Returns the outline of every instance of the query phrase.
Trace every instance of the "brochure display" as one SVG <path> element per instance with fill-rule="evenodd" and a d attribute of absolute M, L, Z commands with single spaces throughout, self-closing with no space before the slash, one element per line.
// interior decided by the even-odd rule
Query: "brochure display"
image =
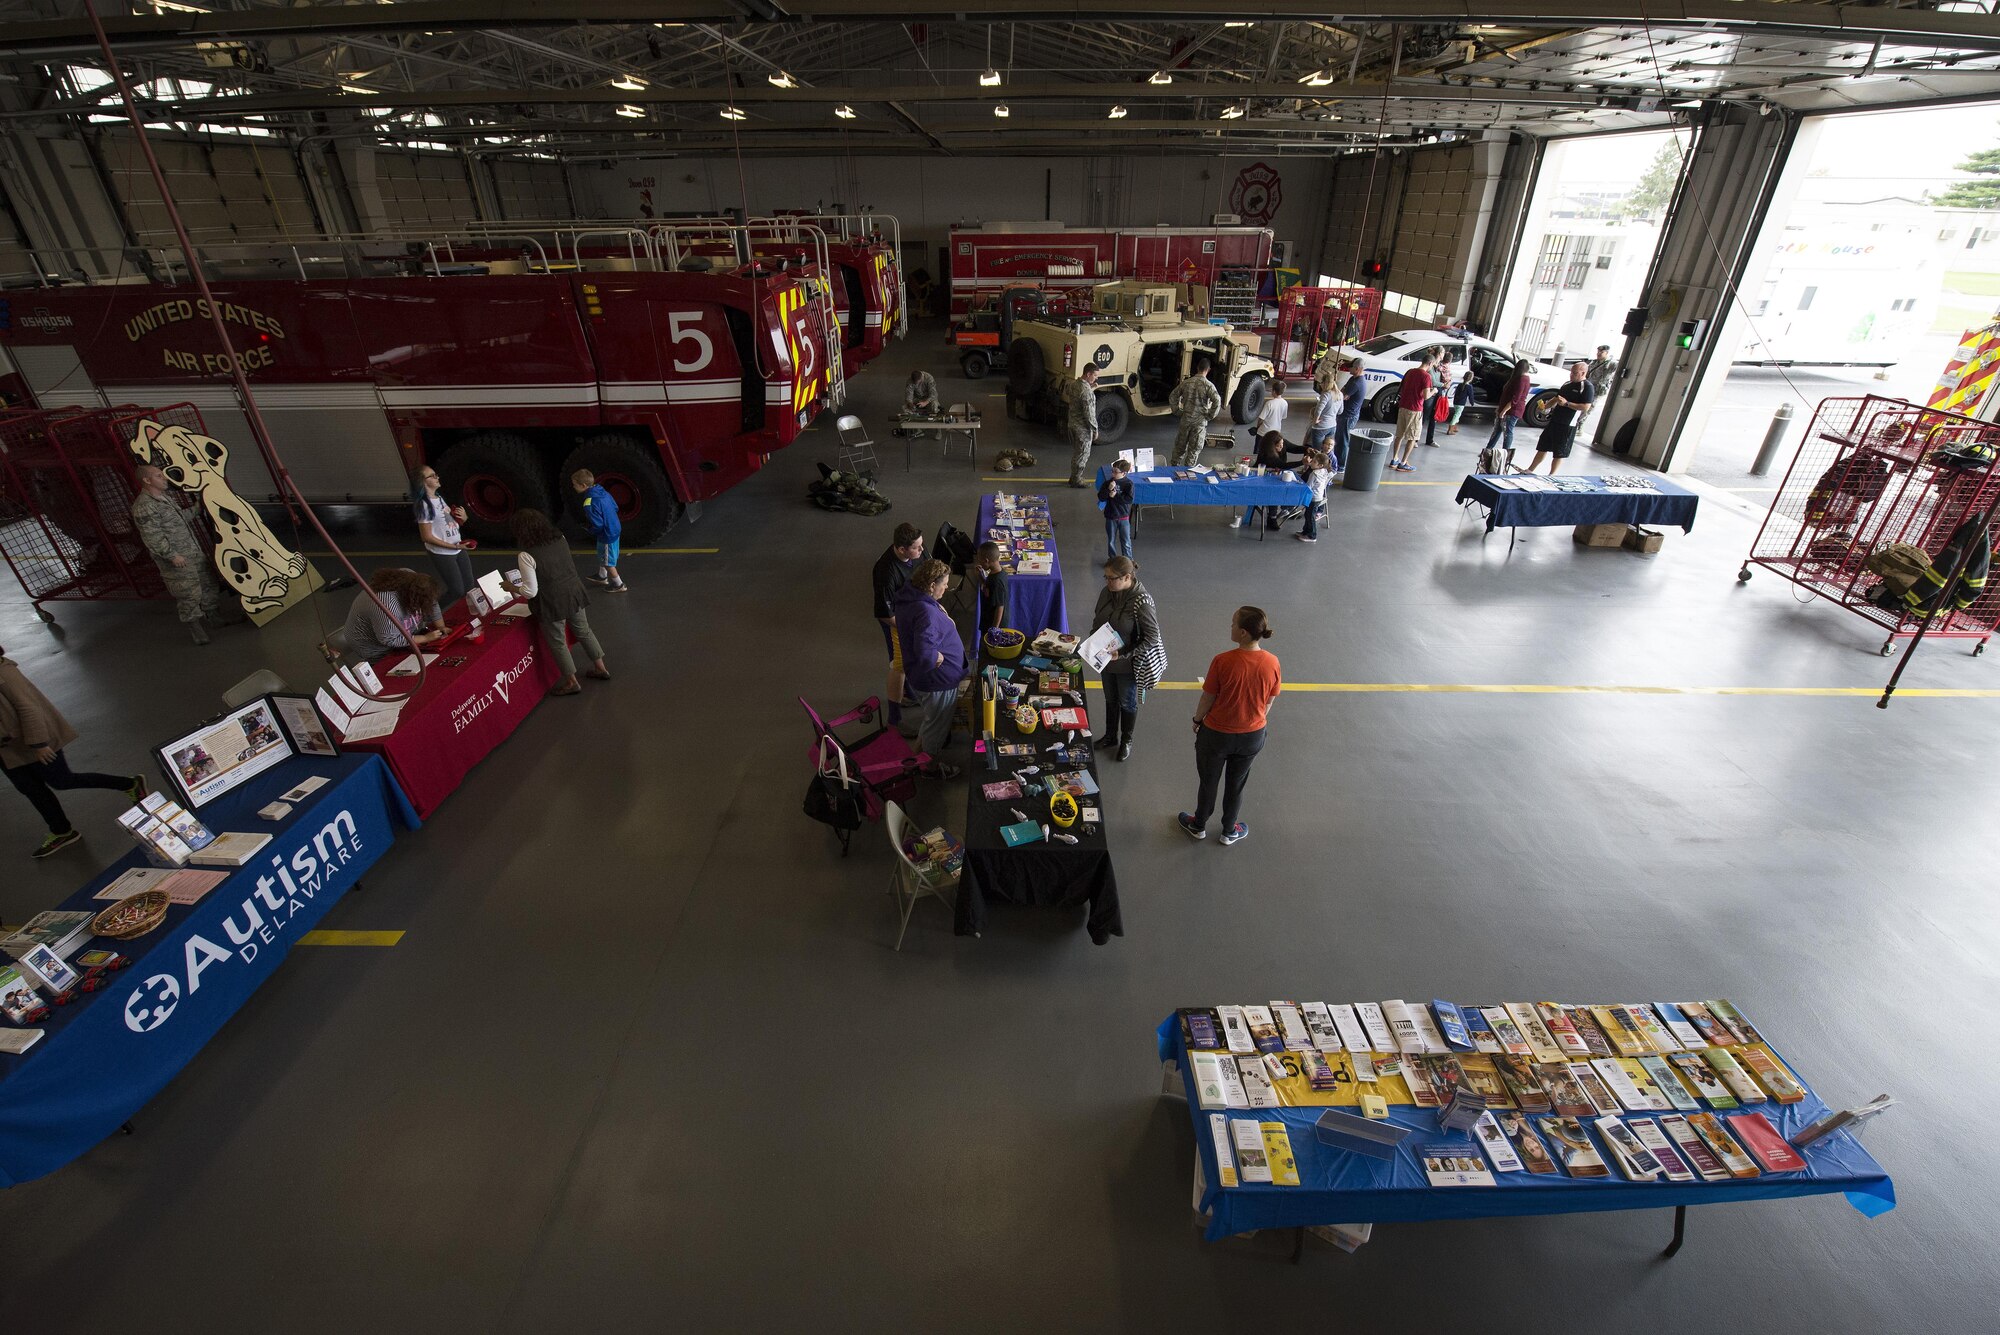
<path fill-rule="evenodd" d="M 1184 1008 L 1159 1025 L 1157 1046 L 1172 1088 L 1184 1093 L 1195 1125 L 1200 1202 L 1209 1240 L 1265 1228 L 1640 1209 L 1838 1193 L 1871 1218 L 1894 1208 L 1894 1183 L 1854 1136 L 1852 1127 L 1889 1099 L 1846 1114 L 1831 1113 L 1747 1018 L 1727 1001 L 1576 1006 L 1545 1002 L 1479 1007 L 1440 1002 L 1280 1003 Z M 1218 1157 L 1239 1123 L 1283 1126 L 1296 1161 L 1298 1186 L 1259 1182 Z M 1642 1035 L 1658 1065 L 1618 1055 L 1612 1027 L 1629 1047 Z M 1365 1009 L 1394 1018 L 1390 1028 L 1341 1021 Z M 1744 1073 L 1738 1086 L 1696 1075 L 1724 1067 Z M 1303 1034 L 1280 1019 L 1289 1009 L 1304 1017 Z M 1470 1105 L 1471 1121 L 1454 1131 L 1455 1108 Z M 1567 1049 L 1558 1032 L 1573 1038 L 1591 1058 Z M 1211 1124 L 1218 1115 L 1232 1123 L 1227 1137 Z"/>
<path fill-rule="evenodd" d="M 478 633 L 463 632 L 427 667 L 421 689 L 387 710 L 365 700 L 343 729 L 342 744 L 348 749 L 381 754 L 419 814 L 427 819 L 460 785 L 473 768 L 516 730 L 560 678 L 537 619 L 497 616 L 485 621 Z M 393 674 L 399 660 L 393 656 L 383 660 L 384 671 Z M 448 619 L 463 617 L 462 605 L 451 608 Z M 397 683 L 390 690 L 408 690 L 407 683 Z"/>
<path fill-rule="evenodd" d="M 1067 632 L 1069 625 L 1060 564 L 1046 496 L 1000 493 L 982 497 L 973 531 L 975 542 L 993 541 L 1000 544 L 1002 569 L 1008 573 L 1006 626 L 1031 634 L 1044 626 Z M 983 625 L 983 601 L 979 613 Z"/>
<path fill-rule="evenodd" d="M 35 1021 L 46 1035 L 22 1055 L 0 1055 L 0 1185 L 15 1185 L 55 1171 L 115 1131 L 185 1066 L 277 967 L 292 947 L 417 818 L 378 756 L 290 757 L 244 780 L 216 798 L 208 817 L 219 826 L 265 824 L 270 838 L 253 863 L 229 872 L 172 872 L 146 869 L 136 849 L 67 899 L 63 908 L 93 916 L 108 908 L 102 895 L 116 885 L 128 897 L 157 895 L 170 901 L 154 926 L 116 943 L 117 953 L 132 961 L 99 990 L 84 992 Z M 276 824 L 259 821 L 254 812 L 310 775 L 325 779 Z M 93 954 L 86 949 L 70 959 L 74 967 L 90 966 Z"/>
<path fill-rule="evenodd" d="M 278 722 L 278 713 L 269 697 L 263 697 L 224 714 L 221 718 L 154 748 L 161 772 L 190 809 L 194 811 L 294 755 L 294 745 Z"/>

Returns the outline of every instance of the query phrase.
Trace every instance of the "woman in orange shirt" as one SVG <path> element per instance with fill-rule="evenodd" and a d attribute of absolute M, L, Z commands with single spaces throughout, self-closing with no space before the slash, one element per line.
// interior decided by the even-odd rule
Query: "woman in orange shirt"
<path fill-rule="evenodd" d="M 1261 642 L 1273 635 L 1266 615 L 1260 607 L 1242 606 L 1232 616 L 1230 636 L 1236 647 L 1212 659 L 1193 719 L 1198 777 L 1198 799 L 1195 813 L 1178 813 L 1177 824 L 1194 840 L 1207 838 L 1206 824 L 1215 807 L 1218 782 L 1222 785 L 1221 842 L 1225 847 L 1247 838 L 1248 826 L 1239 819 L 1242 795 L 1251 765 L 1264 744 L 1268 707 L 1281 691 L 1281 668 L 1275 656 L 1262 648 Z"/>

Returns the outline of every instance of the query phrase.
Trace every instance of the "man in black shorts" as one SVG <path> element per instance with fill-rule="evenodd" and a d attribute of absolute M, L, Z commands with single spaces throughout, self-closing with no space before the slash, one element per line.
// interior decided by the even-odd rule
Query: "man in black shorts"
<path fill-rule="evenodd" d="M 1588 363 L 1577 361 L 1569 366 L 1570 378 L 1557 389 L 1559 400 L 1551 410 L 1547 424 L 1536 447 L 1537 451 L 1526 472 L 1534 472 L 1545 457 L 1550 459 L 1550 476 L 1555 474 L 1561 461 L 1569 456 L 1579 425 L 1591 413 L 1596 397 L 1596 389 L 1587 378 Z"/>

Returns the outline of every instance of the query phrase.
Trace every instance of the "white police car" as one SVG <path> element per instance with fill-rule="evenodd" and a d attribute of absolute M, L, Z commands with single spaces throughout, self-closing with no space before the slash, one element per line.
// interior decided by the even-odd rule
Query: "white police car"
<path fill-rule="evenodd" d="M 1437 330 L 1404 330 L 1381 335 L 1342 350 L 1344 356 L 1360 356 L 1369 414 L 1379 422 L 1395 421 L 1402 377 L 1429 352 L 1443 347 L 1452 361 L 1455 378 L 1464 374 L 1469 361 L 1473 387 L 1473 405 L 1491 410 L 1511 375 L 1515 360 L 1503 346 L 1478 336 L 1454 337 Z M 1559 385 L 1568 378 L 1566 370 L 1530 360 L 1531 393 L 1522 421 L 1527 427 L 1545 427 Z"/>

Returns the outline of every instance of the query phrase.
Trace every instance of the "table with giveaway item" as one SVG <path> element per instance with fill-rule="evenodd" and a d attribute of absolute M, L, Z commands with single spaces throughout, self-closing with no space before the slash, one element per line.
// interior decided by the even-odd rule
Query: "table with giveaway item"
<path fill-rule="evenodd" d="M 561 678 L 535 616 L 487 615 L 477 631 L 471 630 L 463 601 L 447 613 L 453 637 L 423 651 L 438 657 L 428 665 L 421 687 L 402 706 L 393 731 L 381 737 L 343 741 L 343 747 L 382 754 L 421 818 L 428 819 L 479 762 L 509 737 Z M 410 655 L 388 656 L 375 665 L 386 693 L 408 689 L 408 682 L 391 674 Z"/>
<path fill-rule="evenodd" d="M 1676 526 L 1691 532 L 1700 500 L 1695 493 L 1654 474 L 1601 476 L 1565 474 L 1553 477 L 1522 473 L 1502 475 L 1469 474 L 1465 477 L 1454 501 L 1476 503 L 1487 510 L 1486 532 L 1502 526 L 1511 528 L 1608 524 Z"/>
<path fill-rule="evenodd" d="M 1064 908 L 1087 907 L 1086 928 L 1096 945 L 1123 933 L 1115 874 L 1105 832 L 1082 684 L 1081 663 L 1073 658 L 1074 640 L 1048 632 L 1012 658 L 983 651 L 971 701 L 976 725 L 984 730 L 985 694 L 997 684 L 991 740 L 976 749 L 967 776 L 969 791 L 955 929 L 959 935 L 977 934 L 983 927 L 989 901 Z M 1056 652 L 1035 653 L 1038 645 Z"/>
<path fill-rule="evenodd" d="M 976 542 L 995 541 L 1001 545 L 1003 569 L 1009 574 L 1006 625 L 1032 633 L 1044 627 L 1067 632 L 1069 627 L 1061 570 L 1047 498 L 1039 495 L 1013 495 L 1002 493 L 981 497 L 974 531 Z M 984 624 L 983 596 L 975 624 Z"/>
<path fill-rule="evenodd" d="M 1223 477 L 1211 469 L 1157 468 L 1131 473 L 1134 505 L 1262 507 L 1289 508 L 1307 505 L 1312 497 L 1310 487 L 1292 471 Z M 1101 490 L 1109 475 L 1108 467 L 1099 467 L 1096 486 Z"/>
<path fill-rule="evenodd" d="M 1386 1001 L 1353 1003 L 1281 1002 L 1183 1009 L 1159 1025 L 1156 1046 L 1194 1121 L 1200 1203 L 1210 1240 L 1259 1229 L 1674 1207 L 1673 1255 L 1682 1244 L 1687 1206 L 1839 1193 L 1869 1218 L 1894 1208 L 1894 1183 L 1848 1129 L 1807 1130 L 1833 1114 L 1740 1011 L 1726 1001 L 1572 1006 L 1545 1002 L 1480 1006 Z"/>
<path fill-rule="evenodd" d="M 79 950 L 109 949 L 130 962 L 108 974 L 108 985 L 73 999 L 34 1023 L 45 1035 L 23 1054 L 0 1056 L 0 1184 L 13 1185 L 54 1172 L 117 1130 L 186 1065 L 271 974 L 295 945 L 386 851 L 398 832 L 417 828 L 420 820 L 379 755 L 347 754 L 336 757 L 295 756 L 252 778 L 194 813 L 211 831 L 265 833 L 271 839 L 240 868 L 188 871 L 221 882 L 183 904 L 191 890 L 168 890 L 170 905 L 157 925 L 133 939 L 91 938 Z M 137 849 L 105 870 L 59 907 L 96 913 L 114 906 L 98 893 L 146 862 Z M 279 820 L 265 820 L 257 811 L 306 779 L 324 780 Z"/>

